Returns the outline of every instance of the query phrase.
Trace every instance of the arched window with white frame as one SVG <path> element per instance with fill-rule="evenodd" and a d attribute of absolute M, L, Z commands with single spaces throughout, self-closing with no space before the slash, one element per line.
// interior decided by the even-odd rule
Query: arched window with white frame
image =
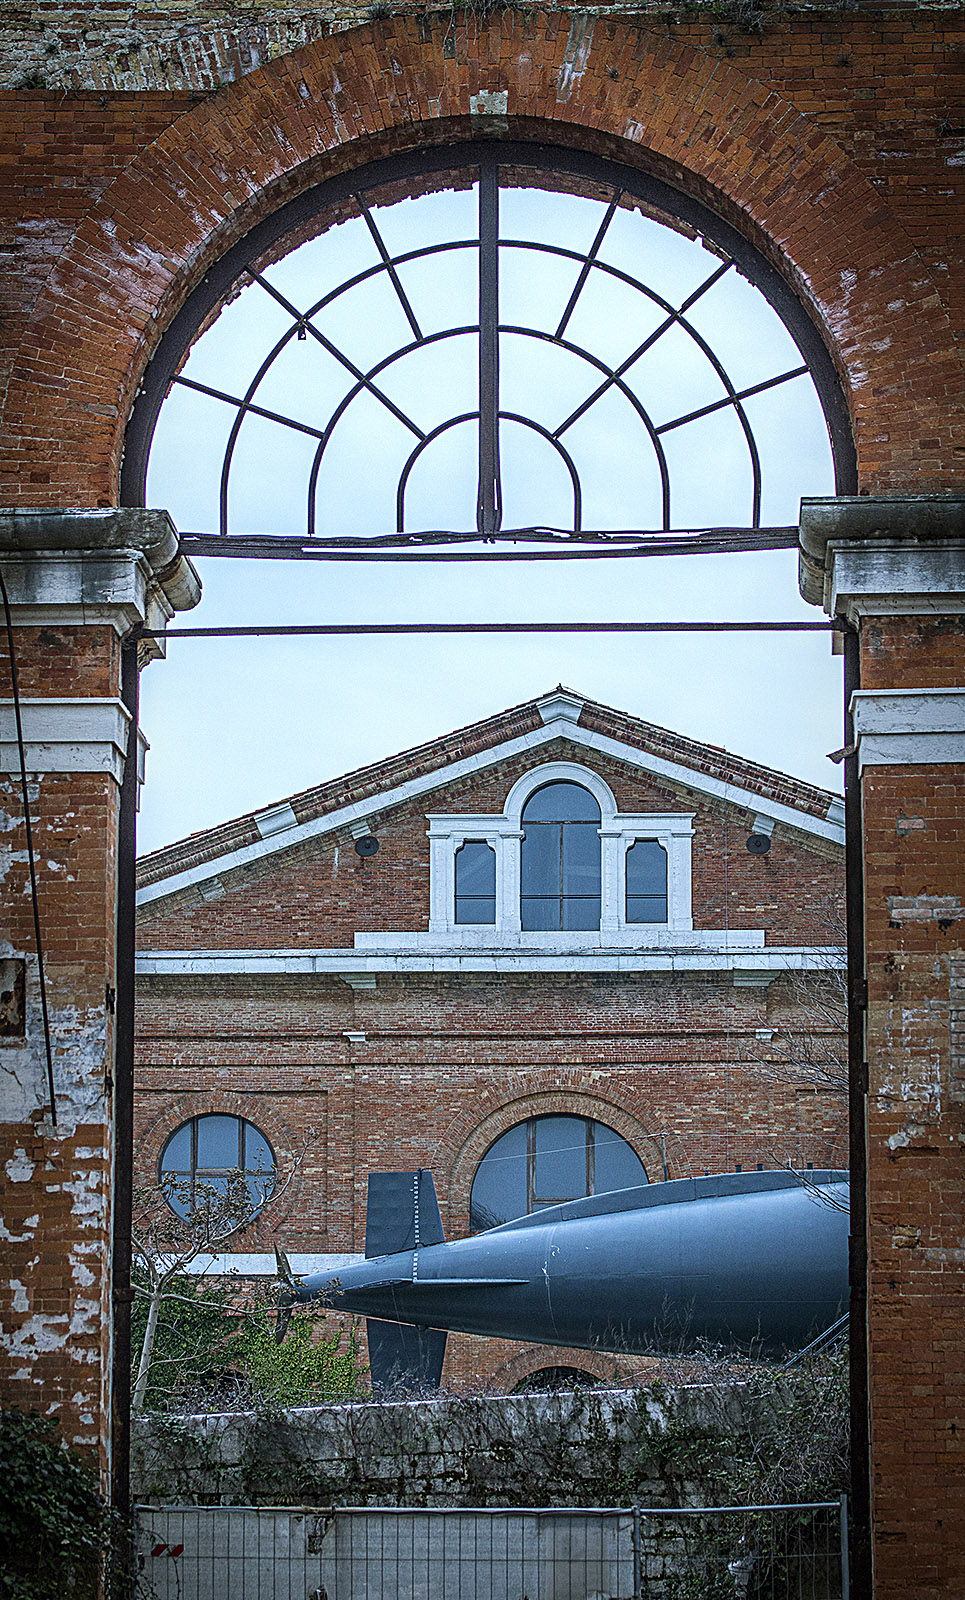
<path fill-rule="evenodd" d="M 592 930 L 600 927 L 602 878 L 599 804 L 585 787 L 571 781 L 556 781 L 536 790 L 522 811 L 523 834 L 520 843 L 520 918 L 522 931 L 549 930 Z"/>
<path fill-rule="evenodd" d="M 501 814 L 430 814 L 430 936 L 468 947 L 513 946 L 575 950 L 603 945 L 635 945 L 671 940 L 692 931 L 691 880 L 693 812 L 621 814 L 610 786 L 591 768 L 576 762 L 559 761 L 536 764 L 510 788 Z"/>

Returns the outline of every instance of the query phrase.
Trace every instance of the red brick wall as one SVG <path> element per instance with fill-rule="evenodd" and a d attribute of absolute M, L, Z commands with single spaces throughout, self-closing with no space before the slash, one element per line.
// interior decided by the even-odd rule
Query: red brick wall
<path fill-rule="evenodd" d="M 953 1083 L 950 1028 L 952 968 L 962 960 L 965 890 L 965 771 L 960 765 L 889 767 L 866 769 L 862 785 L 867 875 L 868 1060 L 869 1336 L 876 1595 L 910 1594 L 924 1600 L 965 1593 L 965 1420 L 965 1250 L 963 1246 L 965 1109 Z M 866 650 L 867 680 L 910 686 L 963 681 L 965 634 L 960 621 L 919 625 L 914 617 L 904 639 L 895 623 L 870 628 Z M 934 648 L 923 655 L 921 633 L 931 634 Z M 959 667 L 953 674 L 956 632 Z"/>
<path fill-rule="evenodd" d="M 58 1084 L 58 1126 L 52 1128 L 46 1106 L 44 1051 L 19 779 L 0 779 L 1 842 L 11 850 L 3 880 L 3 937 L 11 954 L 27 959 L 27 1005 L 24 1037 L 2 1039 L 5 1117 L 0 1124 L 0 1165 L 5 1171 L 2 1204 L 4 1273 L 0 1381 L 5 1400 L 52 1415 L 61 1422 L 66 1437 L 106 1461 L 110 1347 L 111 1105 L 112 1019 L 107 987 L 114 983 L 114 894 L 117 788 L 112 779 L 98 773 L 54 773 L 31 778 L 30 796 L 55 1074 Z M 18 661 L 23 694 L 116 694 L 117 665 L 115 641 L 108 629 L 18 629 Z M 0 649 L 0 682 L 10 680 L 5 638 Z"/>
<path fill-rule="evenodd" d="M 641 162 L 713 204 L 773 257 L 796 285 L 836 353 L 852 401 L 862 485 L 876 491 L 947 486 L 962 479 L 953 439 L 960 410 L 960 372 L 948 323 L 955 266 L 948 200 L 961 172 L 948 162 L 950 131 L 942 115 L 960 23 L 953 12 L 897 14 L 784 21 L 755 42 L 702 20 L 681 26 L 646 17 L 638 27 L 598 20 L 577 52 L 566 15 L 505 11 L 483 26 L 396 17 L 310 44 L 191 104 L 189 96 L 13 96 L 3 103 L 11 169 L 10 222 L 34 240 L 26 286 L 13 290 L 3 474 L 7 496 L 35 505 L 113 503 L 126 411 L 156 339 L 204 268 L 261 215 L 326 173 L 401 145 L 471 134 L 468 97 L 481 88 L 507 88 L 511 125 L 521 137 L 557 138 Z"/>
<path fill-rule="evenodd" d="M 787 980 L 748 989 L 709 979 L 564 976 L 379 977 L 376 990 L 355 992 L 338 979 L 142 979 L 139 991 L 138 1145 L 141 1183 L 151 1183 L 164 1140 L 185 1118 L 205 1110 L 245 1114 L 263 1128 L 283 1160 L 296 1124 L 319 1130 L 306 1164 L 281 1206 L 233 1246 L 262 1251 L 279 1239 L 290 1252 L 363 1250 L 367 1174 L 372 1170 L 431 1166 L 450 1237 L 468 1232 L 470 1188 L 479 1161 L 501 1132 L 532 1115 L 568 1112 L 601 1120 L 629 1139 L 653 1180 L 710 1171 L 810 1163 L 818 1167 L 847 1162 L 844 1097 L 789 1080 L 783 1064 L 801 1055 L 801 1036 L 823 1031 Z M 542 761 L 574 756 L 609 782 L 622 812 L 695 811 L 694 910 L 697 927 L 764 927 L 768 944 L 841 942 L 841 849 L 779 825 L 769 855 L 752 857 L 744 847 L 752 813 L 631 772 L 616 761 L 559 742 L 386 811 L 372 825 L 382 844 L 375 858 L 359 859 L 348 829 L 219 875 L 224 895 L 206 903 L 195 888 L 142 908 L 140 949 L 351 948 L 356 931 L 424 930 L 428 924 L 429 872 L 426 812 L 500 812 L 516 779 Z M 452 1385 L 508 1382 L 557 1359 L 536 1346 L 526 1355 L 500 1341 L 453 1338 L 445 1378 Z"/>

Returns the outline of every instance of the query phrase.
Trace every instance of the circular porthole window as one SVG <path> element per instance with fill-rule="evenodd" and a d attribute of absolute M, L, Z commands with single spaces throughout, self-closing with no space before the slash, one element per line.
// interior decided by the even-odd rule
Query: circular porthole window
<path fill-rule="evenodd" d="M 167 1140 L 160 1159 L 159 1178 L 168 1204 L 177 1215 L 185 1219 L 200 1208 L 234 1208 L 241 1222 L 256 1216 L 276 1187 L 277 1169 L 274 1154 L 266 1136 L 253 1124 L 240 1117 L 218 1113 L 197 1116 L 182 1125 Z"/>

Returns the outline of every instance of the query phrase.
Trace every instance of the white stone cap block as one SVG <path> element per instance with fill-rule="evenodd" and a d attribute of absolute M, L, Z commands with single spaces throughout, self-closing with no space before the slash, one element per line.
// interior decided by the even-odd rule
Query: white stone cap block
<path fill-rule="evenodd" d="M 577 723 L 585 703 L 583 699 L 567 691 L 561 689 L 537 701 L 537 708 L 544 725 L 559 720 Z"/>
<path fill-rule="evenodd" d="M 254 814 L 253 819 L 261 837 L 265 838 L 297 826 L 297 818 L 290 804 L 286 802 Z"/>
<path fill-rule="evenodd" d="M 73 772 L 107 772 L 120 784 L 126 757 L 130 713 L 119 698 L 86 698 L 62 699 L 25 698 L 20 701 L 27 771 L 34 773 Z M 18 772 L 20 764 L 13 701 L 4 699 L 0 703 L 0 771 Z M 143 781 L 147 741 L 138 729 L 138 779 Z"/>
<path fill-rule="evenodd" d="M 965 687 L 903 690 L 858 690 L 853 694 L 851 705 L 858 756 L 859 771 L 870 765 L 948 764 L 965 763 Z"/>

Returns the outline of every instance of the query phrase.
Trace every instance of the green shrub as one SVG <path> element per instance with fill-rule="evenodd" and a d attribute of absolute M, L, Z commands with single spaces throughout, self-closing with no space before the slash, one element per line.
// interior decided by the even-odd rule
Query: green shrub
<path fill-rule="evenodd" d="M 273 1304 L 239 1304 L 239 1285 L 185 1273 L 169 1281 L 162 1296 L 145 1399 L 145 1410 L 177 1412 L 308 1405 L 368 1396 L 367 1376 L 354 1326 L 343 1344 L 341 1332 L 318 1338 L 322 1315 L 308 1310 L 295 1312 L 283 1345 L 274 1342 L 275 1316 Z M 136 1294 L 132 1323 L 132 1368 L 136 1373 L 147 1320 L 147 1300 Z"/>
<path fill-rule="evenodd" d="M 90 1467 L 67 1449 L 54 1422 L 35 1413 L 6 1410 L 0 1416 L 0 1597 L 5 1600 L 87 1600 L 97 1595 L 101 1565 L 113 1545 L 113 1524 Z"/>
<path fill-rule="evenodd" d="M 358 1335 L 353 1325 L 343 1348 L 340 1329 L 328 1338 L 316 1338 L 319 1317 L 308 1314 L 294 1315 L 283 1345 L 275 1342 L 273 1314 L 263 1307 L 257 1314 L 248 1317 L 239 1337 L 238 1354 L 257 1401 L 274 1406 L 286 1407 L 315 1405 L 338 1400 L 367 1397 L 366 1373 L 361 1361 Z"/>
<path fill-rule="evenodd" d="M 236 1370 L 240 1318 L 236 1310 L 237 1286 L 186 1273 L 173 1277 L 165 1287 L 158 1318 L 145 1401 L 145 1410 L 184 1410 L 187 1403 L 196 1403 L 206 1390 L 216 1389 L 220 1379 Z M 132 1275 L 135 1293 L 132 1311 L 132 1371 L 136 1373 L 147 1324 L 147 1280 L 137 1269 Z"/>

